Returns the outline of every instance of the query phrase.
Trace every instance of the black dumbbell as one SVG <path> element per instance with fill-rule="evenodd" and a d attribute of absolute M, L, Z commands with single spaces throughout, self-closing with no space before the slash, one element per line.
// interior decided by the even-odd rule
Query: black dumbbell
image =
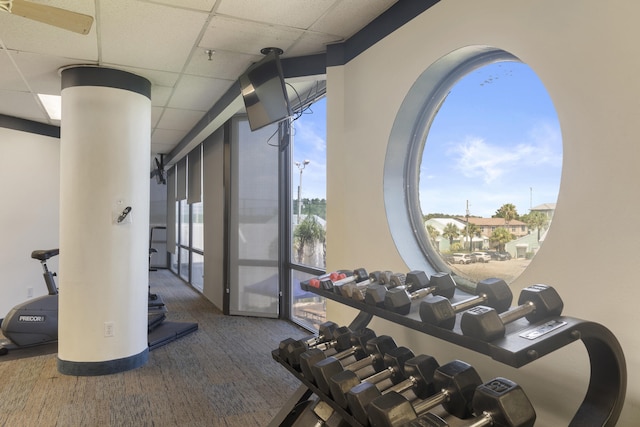
<path fill-rule="evenodd" d="M 442 417 L 430 412 L 425 414 L 414 420 L 405 423 L 402 427 L 451 427 Z"/>
<path fill-rule="evenodd" d="M 469 418 L 472 414 L 472 399 L 476 388 L 483 383 L 478 374 L 473 367 L 464 362 L 457 360 L 439 367 L 434 374 L 434 383 L 436 390 L 441 390 L 426 399 L 413 403 L 397 392 L 389 392 L 373 400 L 368 407 L 368 415 L 371 426 L 376 427 L 396 427 L 415 419 L 420 415 L 441 404 L 447 412 L 459 418 Z"/>
<path fill-rule="evenodd" d="M 376 306 L 383 307 L 384 296 L 388 289 L 400 286 L 405 286 L 406 278 L 402 273 L 394 273 L 390 271 L 383 271 L 379 273 L 377 281 L 372 283 L 365 288 L 363 299 L 366 304 Z"/>
<path fill-rule="evenodd" d="M 394 274 L 393 271 L 388 270 L 384 270 L 379 272 L 377 279 L 380 284 L 385 285 L 393 285 L 391 279 Z"/>
<path fill-rule="evenodd" d="M 305 378 L 315 383 L 313 371 L 313 366 L 320 361 L 325 359 L 329 356 L 342 360 L 352 356 L 357 360 L 366 356 L 365 347 L 368 341 L 376 337 L 375 331 L 367 328 L 351 333 L 349 336 L 341 336 L 339 341 L 336 342 L 335 350 L 339 352 L 330 356 L 324 350 L 317 348 L 311 349 L 301 354 L 299 360 L 300 370 Z"/>
<path fill-rule="evenodd" d="M 432 356 L 424 355 L 419 355 L 406 361 L 403 366 L 403 374 L 390 377 L 393 385 L 389 388 L 379 387 L 379 384 L 371 384 L 367 378 L 361 383 L 355 386 L 346 395 L 349 410 L 357 421 L 364 425 L 368 425 L 368 407 L 371 402 L 383 394 L 390 392 L 403 393 L 411 389 L 415 396 L 423 399 L 435 394 L 434 375 L 439 366 L 438 362 Z"/>
<path fill-rule="evenodd" d="M 384 302 L 385 308 L 399 314 L 405 315 L 410 313 L 412 301 L 423 298 L 431 294 L 451 298 L 455 293 L 455 283 L 450 274 L 444 273 L 439 273 L 433 275 L 429 281 L 427 286 L 410 293 L 405 289 L 397 288 L 389 289 L 385 295 Z M 412 272 L 408 274 L 413 274 L 417 272 Z"/>
<path fill-rule="evenodd" d="M 326 321 L 319 325 L 318 335 L 311 337 L 304 341 L 306 345 L 311 347 L 323 342 L 330 341 L 333 337 L 333 332 L 340 326 L 334 322 L 330 321 Z"/>
<path fill-rule="evenodd" d="M 354 270 L 351 276 L 346 279 L 341 280 L 340 283 L 334 286 L 334 292 L 348 298 L 357 298 L 355 294 L 359 293 L 359 290 L 367 287 L 371 282 L 370 277 L 365 268 L 359 268 Z"/>
<path fill-rule="evenodd" d="M 372 286 L 376 286 L 380 285 L 380 279 L 381 271 L 374 271 L 369 274 L 368 280 L 363 281 L 354 285 L 352 284 L 347 287 L 346 292 L 348 293 L 348 297 L 361 302 L 365 301 L 365 296 L 368 288 Z"/>
<path fill-rule="evenodd" d="M 334 288 L 342 286 L 345 283 L 355 280 L 354 272 L 349 270 L 340 270 L 318 277 L 318 285 L 310 285 L 314 287 L 319 287 L 320 289 L 329 290 L 333 291 L 337 293 L 339 291 Z"/>
<path fill-rule="evenodd" d="M 346 395 L 353 387 L 358 385 L 363 381 L 375 387 L 375 384 L 390 378 L 395 383 L 404 379 L 403 369 L 404 363 L 414 357 L 413 353 L 408 347 L 401 346 L 391 350 L 383 356 L 384 369 L 371 376 L 361 379 L 355 372 L 348 370 L 343 371 L 331 377 L 329 381 L 330 391 L 334 401 L 342 408 L 347 408 L 348 404 Z"/>
<path fill-rule="evenodd" d="M 464 335 L 471 336 L 486 341 L 492 341 L 505 335 L 505 325 L 524 317 L 531 323 L 539 321 L 551 316 L 560 316 L 563 309 L 563 301 L 553 287 L 537 284 L 523 289 L 518 301 L 519 306 L 500 314 L 495 309 L 484 306 L 478 306 L 470 309 L 462 314 L 460 326 Z"/>
<path fill-rule="evenodd" d="M 478 387 L 473 398 L 472 405 L 476 417 L 469 423 L 455 425 L 463 427 L 533 427 L 536 419 L 535 409 L 521 387 L 512 381 L 505 378 L 498 377 Z M 448 423 L 438 416 L 429 413 L 417 420 L 404 425 L 403 427 L 449 427 Z"/>
<path fill-rule="evenodd" d="M 312 403 L 305 402 L 304 407 L 299 414 L 292 423 L 286 418 L 281 425 L 285 426 L 298 427 L 320 426 L 325 427 L 346 427 L 350 424 L 343 420 L 340 414 L 336 411 L 325 401 L 319 399 Z"/>
<path fill-rule="evenodd" d="M 312 366 L 312 371 L 314 378 L 316 384 L 321 391 L 328 395 L 330 394 L 329 379 L 334 375 L 345 370 L 358 371 L 366 367 L 372 367 L 376 372 L 384 369 L 383 360 L 384 354 L 397 347 L 393 338 L 387 335 L 382 335 L 367 341 L 365 347 L 366 356 L 359 360 L 348 365 L 343 365 L 342 361 L 335 357 L 331 356 L 318 362 Z"/>
<path fill-rule="evenodd" d="M 332 338 L 333 332 L 338 326 L 336 323 L 330 321 L 322 323 L 319 327 L 318 335 L 316 335 L 301 339 L 288 338 L 280 342 L 279 349 L 279 354 L 281 358 L 286 360 L 291 345 L 297 345 L 293 343 L 297 343 L 306 347 L 312 347 L 321 342 L 330 340 Z"/>
<path fill-rule="evenodd" d="M 388 274 L 381 275 L 378 284 L 374 284 L 367 287 L 364 298 L 366 304 L 383 308 L 385 304 L 385 296 L 390 289 L 406 289 L 411 292 L 424 288 L 429 284 L 429 279 L 425 272 L 421 271 L 411 271 L 406 275 L 399 273 L 383 272 Z"/>
<path fill-rule="evenodd" d="M 504 280 L 495 278 L 490 278 L 479 282 L 476 287 L 476 296 L 460 302 L 452 304 L 449 299 L 439 296 L 423 300 L 420 305 L 420 316 L 422 321 L 427 323 L 451 330 L 455 327 L 456 314 L 478 305 L 482 304 L 494 308 L 498 313 L 502 313 L 510 308 L 513 298 L 511 290 Z"/>
<path fill-rule="evenodd" d="M 301 370 L 300 361 L 301 355 L 310 350 L 316 350 L 323 353 L 330 349 L 334 348 L 342 350 L 349 347 L 352 331 L 345 326 L 334 329 L 330 338 L 328 341 L 319 342 L 314 345 L 310 346 L 304 341 L 299 340 L 289 343 L 282 351 L 284 354 L 284 358 L 291 367 L 297 370 Z M 324 331 L 323 334 L 328 334 L 330 331 Z"/>

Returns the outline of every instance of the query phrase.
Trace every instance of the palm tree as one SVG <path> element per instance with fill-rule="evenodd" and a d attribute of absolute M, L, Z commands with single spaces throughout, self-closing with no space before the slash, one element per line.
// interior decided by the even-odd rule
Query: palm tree
<path fill-rule="evenodd" d="M 510 221 L 518 218 L 518 214 L 515 205 L 510 203 L 506 203 L 501 206 L 496 212 L 496 214 L 492 217 L 500 218 L 504 218 L 506 227 L 508 226 Z"/>
<path fill-rule="evenodd" d="M 477 224 L 469 223 L 468 222 L 465 228 L 466 233 L 469 241 L 469 249 L 471 253 L 473 250 L 473 246 L 472 241 L 473 243 L 473 237 L 480 237 L 481 235 L 481 231 Z"/>
<path fill-rule="evenodd" d="M 529 229 L 536 228 L 538 233 L 537 240 L 540 241 L 541 229 L 545 228 L 548 224 L 549 220 L 547 216 L 541 212 L 537 211 L 532 211 L 527 217 L 526 223 Z"/>
<path fill-rule="evenodd" d="M 294 231 L 294 242 L 297 246 L 297 261 L 301 263 L 303 262 L 304 252 L 305 245 L 310 245 L 312 248 L 316 242 L 322 242 L 324 246 L 325 238 L 325 231 L 321 224 L 316 219 L 316 215 L 307 215 L 303 221 L 298 224 Z"/>
<path fill-rule="evenodd" d="M 432 244 L 435 246 L 435 242 L 440 233 L 433 225 L 429 224 L 425 226 Z"/>
<path fill-rule="evenodd" d="M 504 227 L 497 227 L 491 235 L 490 240 L 492 244 L 498 248 L 498 251 L 504 251 L 506 243 L 513 240 L 514 236 Z"/>
<path fill-rule="evenodd" d="M 452 245 L 454 240 L 460 236 L 460 231 L 458 227 L 453 223 L 447 223 L 443 230 L 442 235 L 444 237 L 449 239 L 450 245 Z"/>

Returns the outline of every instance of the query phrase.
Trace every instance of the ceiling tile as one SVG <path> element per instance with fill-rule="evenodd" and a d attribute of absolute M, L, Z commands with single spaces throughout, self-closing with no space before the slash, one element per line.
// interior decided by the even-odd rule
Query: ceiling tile
<path fill-rule="evenodd" d="M 215 51 L 212 55 L 210 61 L 205 51 L 209 48 L 201 48 L 191 59 L 185 70 L 185 73 L 200 76 L 235 81 L 256 59 L 256 55 L 251 55 L 225 51 Z"/>
<path fill-rule="evenodd" d="M 34 95 L 28 92 L 21 92 L 2 90 L 0 93 L 0 98 L 2 101 L 0 104 L 0 114 L 23 118 L 43 123 L 48 123 L 48 118 L 43 110 L 39 106 L 34 97 Z"/>
<path fill-rule="evenodd" d="M 307 32 L 286 51 L 286 56 L 291 57 L 318 54 L 326 52 L 326 45 L 341 41 L 340 36 L 311 32 Z"/>
<path fill-rule="evenodd" d="M 101 23 L 102 60 L 111 63 L 143 68 L 177 72 L 181 71 L 198 39 L 201 29 L 208 17 L 206 13 L 169 7 L 152 3 L 132 2 L 128 0 L 109 0 L 100 3 Z M 166 31 L 171 28 L 179 31 Z"/>
<path fill-rule="evenodd" d="M 65 66 L 74 64 L 74 61 L 50 55 L 37 54 L 25 52 L 11 54 L 13 59 L 23 75 L 29 83 L 32 92 L 55 95 L 60 95 L 61 91 L 61 78 L 59 73 L 59 69 Z"/>
<path fill-rule="evenodd" d="M 181 0 L 178 2 L 175 0 L 155 0 L 153 2 L 167 5 L 176 8 L 191 9 L 208 12 L 212 10 L 217 0 Z"/>
<path fill-rule="evenodd" d="M 152 106 L 157 107 L 165 107 L 174 89 L 170 87 L 155 85 L 151 85 L 151 96 Z"/>
<path fill-rule="evenodd" d="M 0 79 L 0 90 L 23 91 L 29 91 L 28 87 L 20 75 L 14 64 L 5 51 L 0 50 L 0 70 L 2 70 L 2 79 Z"/>
<path fill-rule="evenodd" d="M 339 3 L 314 24 L 309 29 L 320 32 L 339 35 L 344 38 L 348 38 L 357 32 L 398 1 L 396 0 L 344 0 Z"/>
<path fill-rule="evenodd" d="M 185 131 L 171 130 L 161 129 L 157 129 L 153 131 L 151 138 L 151 151 L 154 153 L 167 153 L 188 133 Z"/>
<path fill-rule="evenodd" d="M 177 85 L 173 95 L 169 102 L 168 107 L 175 108 L 208 111 L 233 83 L 228 81 L 185 75 Z"/>
<path fill-rule="evenodd" d="M 328 10 L 337 0 L 297 0 L 293 1 L 281 0 L 276 1 L 252 0 L 223 0 L 215 12 L 222 14 L 259 22 L 306 29 Z"/>
<path fill-rule="evenodd" d="M 254 55 L 261 57 L 260 50 L 265 47 L 279 47 L 285 51 L 303 34 L 302 30 L 294 29 L 238 20 L 225 17 L 215 16 L 211 21 L 199 45 L 210 47 L 215 50 L 239 52 Z"/>
<path fill-rule="evenodd" d="M 157 129 L 179 130 L 184 131 L 188 131 L 195 126 L 197 122 L 201 119 L 204 114 L 204 111 L 198 111 L 181 109 L 165 108 L 161 118 L 156 126 Z"/>
<path fill-rule="evenodd" d="M 67 58 L 72 63 L 94 63 L 98 60 L 97 46 L 95 34 L 82 35 L 5 13 L 0 13 L 0 38 L 8 50 L 26 51 L 63 57 Z"/>
<path fill-rule="evenodd" d="M 0 113 L 55 125 L 60 122 L 50 121 L 35 98 L 35 93 L 60 94 L 59 67 L 77 64 L 90 64 L 124 70 L 148 79 L 151 83 L 152 151 L 168 153 L 176 146 L 202 117 L 211 109 L 250 65 L 263 57 L 259 49 L 274 46 L 284 50 L 284 57 L 302 56 L 325 52 L 327 44 L 341 41 L 356 32 L 393 4 L 396 0 L 28 0 L 90 15 L 96 18 L 88 35 L 82 35 L 6 13 L 0 12 Z M 225 120 L 238 109 L 243 110 L 242 101 L 239 96 L 220 116 L 210 120 L 215 123 Z M 205 49 L 215 50 L 210 61 Z M 306 86 L 297 88 L 302 97 Z M 300 84 L 291 80 L 288 87 Z"/>

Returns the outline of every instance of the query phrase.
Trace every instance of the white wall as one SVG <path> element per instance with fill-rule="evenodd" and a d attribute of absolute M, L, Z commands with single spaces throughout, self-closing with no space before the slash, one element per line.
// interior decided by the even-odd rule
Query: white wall
<path fill-rule="evenodd" d="M 440 2 L 342 67 L 328 69 L 328 189 L 328 270 L 363 266 L 372 269 L 410 270 L 397 253 L 388 228 L 383 199 L 383 170 L 387 142 L 395 116 L 409 88 L 427 67 L 444 55 L 467 45 L 491 45 L 516 55 L 536 72 L 553 100 L 562 128 L 564 155 L 562 179 L 553 226 L 540 252 L 513 286 L 516 297 L 522 287 L 535 283 L 547 283 L 557 288 L 565 303 L 565 315 L 602 323 L 618 337 L 625 352 L 628 372 L 628 387 L 625 407 L 618 425 L 633 426 L 640 417 L 640 337 L 635 324 L 640 296 L 636 270 L 640 227 L 634 227 L 640 211 L 640 196 L 635 187 L 640 181 L 638 127 L 640 88 L 640 52 L 636 19 L 640 14 L 640 2 L 626 1 L 611 3 L 593 0 L 529 1 L 486 0 L 481 2 L 451 0 Z M 388 333 L 415 351 L 436 355 L 441 364 L 456 357 L 475 365 L 485 380 L 499 374 L 520 382 L 536 406 L 539 426 L 568 425 L 583 398 L 589 380 L 589 363 L 583 346 L 577 342 L 520 369 L 509 368 L 488 358 L 376 318 L 370 326 L 378 333 Z M 328 318 L 348 325 L 356 312 L 332 301 L 328 305 Z M 351 159 L 360 158 L 366 152 L 367 162 L 355 162 Z M 351 200 L 368 200 L 367 204 L 353 204 Z M 623 232 L 609 232 L 620 227 Z"/>
<path fill-rule="evenodd" d="M 0 204 L 0 236 L 2 236 L 2 247 L 0 254 L 0 317 L 4 317 L 11 307 L 26 300 L 29 288 L 33 288 L 33 296 L 39 296 L 47 293 L 39 261 L 31 259 L 30 255 L 33 250 L 58 248 L 59 244 L 59 160 L 60 144 L 57 138 L 34 135 L 0 127 L 0 157 L 3 161 L 0 170 Z M 57 256 L 48 262 L 49 268 L 55 272 L 58 268 Z"/>

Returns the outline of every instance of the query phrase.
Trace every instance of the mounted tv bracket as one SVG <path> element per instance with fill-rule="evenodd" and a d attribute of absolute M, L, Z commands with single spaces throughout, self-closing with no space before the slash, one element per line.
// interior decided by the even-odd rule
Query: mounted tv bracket
<path fill-rule="evenodd" d="M 275 52 L 278 56 L 283 54 L 283 50 L 277 47 L 264 47 L 266 48 L 262 48 L 260 51 L 263 55 L 267 55 L 272 52 Z"/>

